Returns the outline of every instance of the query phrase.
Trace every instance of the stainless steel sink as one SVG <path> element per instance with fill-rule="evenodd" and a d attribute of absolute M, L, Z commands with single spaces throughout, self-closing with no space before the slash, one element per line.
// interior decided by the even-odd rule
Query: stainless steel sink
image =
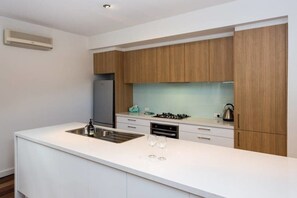
<path fill-rule="evenodd" d="M 95 130 L 94 135 L 88 137 L 91 137 L 99 139 L 116 143 L 120 143 L 125 142 L 145 135 L 139 134 L 127 133 L 114 131 L 112 130 L 108 130 L 98 127 L 96 127 Z M 89 135 L 87 134 L 85 134 L 85 128 L 79 128 L 75 129 L 66 131 L 67 132 L 80 135 L 87 136 Z"/>
<path fill-rule="evenodd" d="M 65 132 L 68 132 L 80 135 L 86 135 L 85 132 L 85 128 L 77 128 L 79 129 L 75 129 L 67 131 Z"/>

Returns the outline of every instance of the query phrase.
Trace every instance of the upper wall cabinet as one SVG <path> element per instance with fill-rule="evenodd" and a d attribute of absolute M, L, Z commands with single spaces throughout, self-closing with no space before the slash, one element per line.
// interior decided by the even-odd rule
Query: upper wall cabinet
<path fill-rule="evenodd" d="M 233 81 L 233 38 L 231 37 L 217 39 L 194 42 L 154 48 L 139 50 L 125 52 L 125 83 L 143 83 L 166 82 L 212 82 Z"/>
<path fill-rule="evenodd" d="M 209 81 L 209 41 L 198 41 L 200 42 L 186 43 L 185 46 L 185 81 L 188 82 L 205 82 Z"/>
<path fill-rule="evenodd" d="M 149 48 L 151 49 L 146 49 L 131 51 L 125 52 L 124 59 L 125 73 L 124 82 L 127 83 L 140 83 L 157 82 L 157 76 L 156 55 L 156 48 Z"/>
<path fill-rule="evenodd" d="M 104 74 L 115 73 L 116 67 L 117 65 L 121 65 L 122 63 L 122 52 L 116 51 L 108 51 L 110 52 L 106 52 L 98 53 L 94 54 L 94 74 Z"/>
<path fill-rule="evenodd" d="M 173 45 L 169 46 L 159 47 L 155 50 L 157 50 L 157 81 L 160 82 L 184 82 L 184 64 L 185 60 L 184 51 L 184 44 L 180 44 L 178 45 Z"/>
<path fill-rule="evenodd" d="M 218 81 L 218 82 L 227 81 L 233 81 L 233 50 L 233 37 L 228 37 L 224 38 L 221 38 L 217 39 L 209 40 L 209 61 L 210 77 L 209 81 L 213 82 Z"/>

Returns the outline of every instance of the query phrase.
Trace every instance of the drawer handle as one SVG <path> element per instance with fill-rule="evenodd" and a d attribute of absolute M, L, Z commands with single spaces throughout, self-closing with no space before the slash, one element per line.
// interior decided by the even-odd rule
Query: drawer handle
<path fill-rule="evenodd" d="M 197 138 L 199 139 L 206 140 L 210 141 L 211 139 L 212 138 L 200 137 L 198 136 Z"/>
<path fill-rule="evenodd" d="M 128 128 L 136 129 L 136 127 L 132 126 L 128 126 Z"/>
<path fill-rule="evenodd" d="M 198 130 L 211 131 L 211 129 L 207 128 L 198 128 Z"/>
<path fill-rule="evenodd" d="M 137 121 L 133 119 L 128 119 L 128 121 L 135 121 L 133 122 Z"/>
<path fill-rule="evenodd" d="M 238 140 L 237 139 L 238 142 L 238 147 L 240 147 L 240 132 L 238 130 L 238 138 L 237 136 Z"/>

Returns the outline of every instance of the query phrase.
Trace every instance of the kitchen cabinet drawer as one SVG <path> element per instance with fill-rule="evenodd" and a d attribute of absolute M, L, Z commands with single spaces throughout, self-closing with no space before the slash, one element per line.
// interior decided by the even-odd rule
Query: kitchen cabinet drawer
<path fill-rule="evenodd" d="M 121 123 L 117 122 L 117 129 L 129 130 L 130 131 L 138 132 L 146 134 L 150 134 L 150 127 L 148 126 L 135 125 L 131 124 Z"/>
<path fill-rule="evenodd" d="M 196 125 L 192 125 L 180 124 L 179 126 L 179 130 L 181 131 L 193 133 L 197 133 L 205 135 L 220 136 L 218 137 L 232 138 L 233 140 L 234 136 L 234 130 L 232 129 L 227 129 L 219 128 L 204 126 Z"/>
<path fill-rule="evenodd" d="M 215 145 L 227 147 L 234 148 L 234 139 L 230 138 L 221 137 L 209 135 L 202 134 L 196 133 L 192 133 L 180 131 L 179 134 L 179 138 L 183 140 L 187 140 L 195 142 L 210 144 Z"/>
<path fill-rule="evenodd" d="M 140 119 L 125 117 L 119 117 L 118 115 L 117 120 L 117 122 L 130 124 L 137 125 L 147 126 L 150 127 L 150 120 Z"/>

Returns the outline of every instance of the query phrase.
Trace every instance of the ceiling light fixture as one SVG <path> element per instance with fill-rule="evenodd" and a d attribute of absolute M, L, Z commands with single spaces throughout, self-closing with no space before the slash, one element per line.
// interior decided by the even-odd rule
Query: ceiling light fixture
<path fill-rule="evenodd" d="M 110 8 L 112 6 L 109 4 L 104 4 L 103 7 L 106 8 Z"/>

